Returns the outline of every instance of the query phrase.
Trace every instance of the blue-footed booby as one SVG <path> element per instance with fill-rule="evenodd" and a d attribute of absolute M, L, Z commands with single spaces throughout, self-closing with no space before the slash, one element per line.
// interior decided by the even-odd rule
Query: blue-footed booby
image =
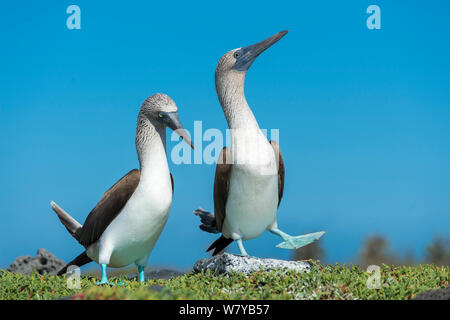
<path fill-rule="evenodd" d="M 214 215 L 200 208 L 193 212 L 201 217 L 200 229 L 212 233 L 222 233 L 221 237 L 210 246 L 207 251 L 214 249 L 213 255 L 219 253 L 232 242 L 236 241 L 242 255 L 248 255 L 243 245 L 243 241 L 255 238 L 267 230 L 281 237 L 283 241 L 277 247 L 288 249 L 295 249 L 306 245 L 320 238 L 325 232 L 316 232 L 295 237 L 281 231 L 277 224 L 277 210 L 283 194 L 285 175 L 285 170 L 280 148 L 277 142 L 268 140 L 261 130 L 246 100 L 244 93 L 244 86 L 246 73 L 256 58 L 264 51 L 282 38 L 288 31 L 282 31 L 256 44 L 232 50 L 223 55 L 218 63 L 215 74 L 215 82 L 218 98 L 230 129 L 231 143 L 230 149 L 224 146 L 219 156 L 216 168 L 214 186 Z"/>
<path fill-rule="evenodd" d="M 66 273 L 68 265 L 74 265 L 81 266 L 91 261 L 95 261 L 101 265 L 102 276 L 99 284 L 109 283 L 106 271 L 107 267 L 123 267 L 133 263 L 137 265 L 139 273 L 139 281 L 144 282 L 144 269 L 150 254 L 166 223 L 171 205 L 174 186 L 173 177 L 169 171 L 168 163 L 166 155 L 166 127 L 171 128 L 187 143 L 193 148 L 189 135 L 183 128 L 179 119 L 175 102 L 167 95 L 158 93 L 151 96 L 143 102 L 137 120 L 137 127 L 135 141 L 140 168 L 132 170 L 106 191 L 94 209 L 90 212 L 83 226 L 52 201 L 51 205 L 61 221 L 71 234 L 86 250 L 61 270 L 58 275 Z"/>

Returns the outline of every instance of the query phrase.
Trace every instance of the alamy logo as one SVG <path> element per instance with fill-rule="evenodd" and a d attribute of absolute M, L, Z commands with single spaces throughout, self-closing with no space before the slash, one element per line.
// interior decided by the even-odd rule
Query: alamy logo
<path fill-rule="evenodd" d="M 79 267 L 75 265 L 70 265 L 67 270 L 66 277 L 66 284 L 68 289 L 80 289 L 81 287 L 81 282 L 80 278 L 81 272 Z"/>
<path fill-rule="evenodd" d="M 368 29 L 370 30 L 377 29 L 377 30 L 381 29 L 381 10 L 379 6 L 375 5 L 371 5 L 367 8 L 366 12 L 367 14 L 371 14 L 367 19 L 366 24 Z"/>
<path fill-rule="evenodd" d="M 81 29 L 81 11 L 79 6 L 75 5 L 71 5 L 67 7 L 66 12 L 66 13 L 71 15 L 66 19 L 66 25 L 69 30 L 77 29 Z"/>
<path fill-rule="evenodd" d="M 381 287 L 381 269 L 379 266 L 375 265 L 370 265 L 367 269 L 367 273 L 371 274 L 367 280 L 366 284 L 369 289 L 380 289 Z"/>
<path fill-rule="evenodd" d="M 185 130 L 192 138 L 195 149 L 193 150 L 183 141 L 175 131 L 172 134 L 170 140 L 174 142 L 179 141 L 172 149 L 170 153 L 171 160 L 175 165 L 198 164 L 215 164 L 224 146 L 228 146 L 232 152 L 232 157 L 226 159 L 226 164 L 245 164 L 252 165 L 255 169 L 259 169 L 262 174 L 274 174 L 272 157 L 274 150 L 267 140 L 274 140 L 279 142 L 279 129 L 261 129 L 256 131 L 239 129 L 229 129 L 223 134 L 221 130 L 214 128 L 210 128 L 203 131 L 202 121 L 194 121 L 194 131 L 193 137 L 188 130 Z M 279 155 L 275 153 L 275 159 L 278 159 Z"/>

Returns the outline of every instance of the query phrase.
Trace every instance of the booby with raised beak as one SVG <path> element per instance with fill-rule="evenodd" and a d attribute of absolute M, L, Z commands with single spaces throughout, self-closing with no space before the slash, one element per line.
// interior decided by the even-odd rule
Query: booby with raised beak
<path fill-rule="evenodd" d="M 189 135 L 183 128 L 179 119 L 175 102 L 167 95 L 158 93 L 151 96 L 143 102 L 137 120 L 137 128 L 135 140 L 140 169 L 131 170 L 106 192 L 95 207 L 89 214 L 83 226 L 52 201 L 51 205 L 66 228 L 71 234 L 86 250 L 62 269 L 58 274 L 66 273 L 68 265 L 81 266 L 93 260 L 100 264 L 102 274 L 100 284 L 109 283 L 106 271 L 108 266 L 117 268 L 126 266 L 134 262 L 137 266 L 139 273 L 139 281 L 144 282 L 144 269 L 147 264 L 148 258 L 166 223 L 171 206 L 174 187 L 173 177 L 169 171 L 166 153 L 166 126 L 173 130 L 188 144 L 193 148 Z"/>
<path fill-rule="evenodd" d="M 286 35 L 288 31 L 282 31 L 256 44 L 232 50 L 223 55 L 218 63 L 215 74 L 215 82 L 218 98 L 230 129 L 231 143 L 230 149 L 224 146 L 219 156 L 216 168 L 214 186 L 214 215 L 200 208 L 193 212 L 200 216 L 202 224 L 200 228 L 206 232 L 223 234 L 206 251 L 214 250 L 213 255 L 219 253 L 233 241 L 237 242 L 241 255 L 248 255 L 243 245 L 243 241 L 255 238 L 267 230 L 281 237 L 283 241 L 277 247 L 288 249 L 297 249 L 319 239 L 324 233 L 323 231 L 297 236 L 292 236 L 280 230 L 277 224 L 277 210 L 283 194 L 285 175 L 285 170 L 280 148 L 277 142 L 268 140 L 261 130 L 246 100 L 244 93 L 244 86 L 246 73 L 256 58 L 264 51 Z"/>

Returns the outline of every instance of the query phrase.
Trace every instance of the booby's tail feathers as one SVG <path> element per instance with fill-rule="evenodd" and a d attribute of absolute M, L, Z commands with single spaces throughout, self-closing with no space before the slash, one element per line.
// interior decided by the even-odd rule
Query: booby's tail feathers
<path fill-rule="evenodd" d="M 92 261 L 92 259 L 87 256 L 86 251 L 83 252 L 83 253 L 78 256 L 61 269 L 57 274 L 58 276 L 66 273 L 69 266 L 73 265 L 79 267 L 80 267 Z"/>
<path fill-rule="evenodd" d="M 214 214 L 211 213 L 201 208 L 198 208 L 198 209 L 194 211 L 194 214 L 200 217 L 201 221 L 200 229 L 206 232 L 213 233 L 219 233 L 219 231 L 217 228 L 216 222 Z"/>
<path fill-rule="evenodd" d="M 213 256 L 217 255 L 219 253 L 226 248 L 229 244 L 233 242 L 233 240 L 231 239 L 226 238 L 223 236 L 222 236 L 216 240 L 207 250 L 207 252 L 213 249 L 214 249 Z"/>
<path fill-rule="evenodd" d="M 78 241 L 79 241 L 79 233 L 82 227 L 82 225 L 71 216 L 54 202 L 52 200 L 51 203 L 51 207 L 57 215 L 59 219 L 73 237 Z"/>

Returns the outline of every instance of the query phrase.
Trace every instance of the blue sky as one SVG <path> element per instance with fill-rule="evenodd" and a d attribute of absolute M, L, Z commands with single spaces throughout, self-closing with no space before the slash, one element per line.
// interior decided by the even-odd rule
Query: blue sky
<path fill-rule="evenodd" d="M 281 30 L 290 30 L 289 34 L 258 58 L 247 75 L 246 96 L 262 128 L 278 128 L 286 169 L 285 193 L 278 215 L 280 228 L 293 235 L 328 229 L 322 241 L 330 262 L 352 262 L 366 235 L 379 232 L 389 238 L 395 251 L 411 250 L 417 257 L 422 257 L 426 246 L 436 235 L 449 235 L 450 226 L 450 26 L 448 1 L 358 1 L 277 2 L 247 1 L 226 5 L 211 2 L 128 1 L 126 5 L 102 1 L 77 1 L 3 2 L 0 6 L 0 214 L 0 267 L 6 267 L 17 255 L 34 254 L 38 248 L 44 247 L 67 261 L 83 250 L 62 226 L 50 208 L 49 201 L 54 200 L 81 222 L 108 188 L 129 170 L 138 166 L 134 143 L 136 117 L 142 100 L 156 92 L 165 92 L 177 102 L 182 123 L 192 133 L 194 120 L 202 120 L 204 128 L 226 129 L 226 122 L 215 94 L 214 71 L 218 60 L 227 50 L 256 43 Z M 175 195 L 169 220 L 148 264 L 188 268 L 198 259 L 206 256 L 204 250 L 216 237 L 198 230 L 199 220 L 191 213 L 197 206 L 212 209 L 213 164 L 179 166 L 169 163 L 175 179 Z M 246 249 L 252 255 L 288 259 L 291 252 L 274 247 L 281 240 L 266 232 L 260 238 L 246 242 Z M 366 8 L 373 3 L 381 7 L 381 30 L 368 30 Z M 66 9 L 71 3 L 81 7 L 81 30 L 68 30 Z"/>

